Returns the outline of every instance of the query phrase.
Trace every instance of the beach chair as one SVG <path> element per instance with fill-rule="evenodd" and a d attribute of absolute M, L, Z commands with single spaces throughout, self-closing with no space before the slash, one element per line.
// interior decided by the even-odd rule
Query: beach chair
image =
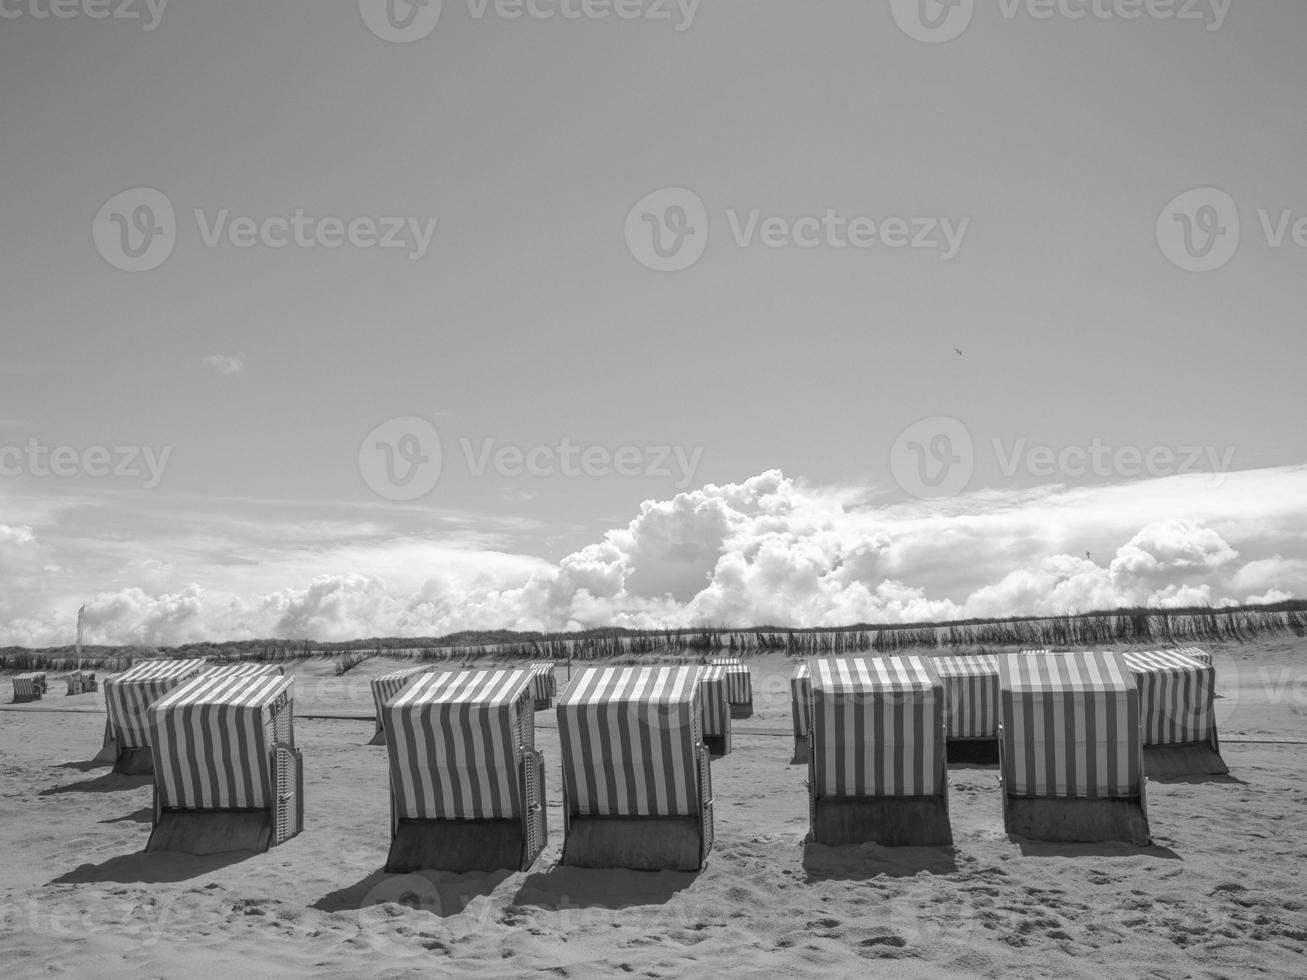
<path fill-rule="evenodd" d="M 46 674 L 42 672 L 27 672 L 15 676 L 12 680 L 13 694 L 12 703 L 27 703 L 42 700 L 46 690 Z"/>
<path fill-rule="evenodd" d="M 644 667 L 593 667 L 580 671 L 562 695 L 557 707 L 564 787 L 565 838 L 562 863 L 584 867 L 695 871 L 703 866 L 713 845 L 713 803 L 709 754 L 701 738 L 699 667 Z"/>
<path fill-rule="evenodd" d="M 530 663 L 529 668 L 533 675 L 533 684 L 534 706 L 535 710 L 542 710 L 552 707 L 553 699 L 556 695 L 556 681 L 553 661 L 542 661 Z"/>
<path fill-rule="evenodd" d="M 236 850 L 262 852 L 295 836 L 303 829 L 303 759 L 295 744 L 293 725 L 294 677 L 273 673 L 219 671 L 194 678 L 156 699 L 148 708 L 155 783 L 153 829 L 145 851 L 177 851 L 199 856 Z"/>
<path fill-rule="evenodd" d="M 1213 666 L 1213 657 L 1209 652 L 1201 648 L 1195 647 L 1185 647 L 1181 648 L 1177 648 L 1174 652 L 1188 657 L 1208 666 Z"/>
<path fill-rule="evenodd" d="M 710 666 L 718 666 L 726 668 L 726 674 L 728 685 L 727 695 L 733 718 L 749 718 L 753 712 L 753 696 L 751 674 L 747 666 L 738 658 L 715 658 L 710 661 Z"/>
<path fill-rule="evenodd" d="M 731 751 L 731 715 L 727 692 L 728 683 L 725 666 L 709 666 L 701 669 L 700 675 L 701 697 L 701 731 L 703 740 L 712 756 L 724 756 Z"/>
<path fill-rule="evenodd" d="M 949 762 L 989 765 L 997 764 L 999 755 L 997 735 L 999 700 L 998 658 L 990 655 L 958 655 L 933 658 L 931 662 L 943 683 L 946 708 L 945 714 L 947 731 L 946 755 Z"/>
<path fill-rule="evenodd" d="M 121 674 L 104 679 L 106 718 L 104 742 L 95 761 L 112 763 L 114 772 L 126 774 L 153 774 L 149 708 L 155 700 L 203 672 L 208 665 L 204 660 L 148 660 L 137 664 Z"/>
<path fill-rule="evenodd" d="M 811 738 L 809 777 L 811 840 L 819 844 L 834 845 L 872 842 L 885 846 L 940 846 L 952 844 L 945 762 L 944 686 L 927 658 L 908 655 L 843 659 L 822 658 L 809 661 Z"/>
<path fill-rule="evenodd" d="M 1210 663 L 1201 662 L 1179 651 L 1127 652 L 1124 656 L 1139 689 L 1142 715 L 1144 767 L 1146 776 L 1155 777 L 1229 773 L 1221 756 L 1215 716 L 1215 671 Z"/>
<path fill-rule="evenodd" d="M 84 675 L 78 670 L 68 672 L 64 675 L 63 679 L 66 685 L 66 696 L 80 695 L 85 689 Z"/>
<path fill-rule="evenodd" d="M 809 715 L 811 691 L 810 672 L 806 662 L 797 665 L 790 679 L 790 683 L 794 747 L 793 762 L 807 762 L 810 747 L 809 736 L 810 725 Z"/>
<path fill-rule="evenodd" d="M 391 843 L 386 864 L 386 872 L 527 870 L 548 842 L 543 757 L 534 747 L 533 674 L 527 670 L 484 669 L 428 674 L 416 678 L 382 708 L 390 766 L 391 810 Z"/>
<path fill-rule="evenodd" d="M 387 743 L 383 721 L 383 711 L 385 703 L 397 695 L 419 676 L 430 671 L 428 666 L 406 668 L 373 678 L 370 685 L 374 703 L 374 717 L 375 725 L 374 734 L 369 744 L 376 745 Z"/>
<path fill-rule="evenodd" d="M 1123 655 L 1105 653 L 1043 654 L 1023 653 L 1000 655 L 1000 769 L 1006 832 L 1036 841 L 1149 843 L 1139 689 Z"/>

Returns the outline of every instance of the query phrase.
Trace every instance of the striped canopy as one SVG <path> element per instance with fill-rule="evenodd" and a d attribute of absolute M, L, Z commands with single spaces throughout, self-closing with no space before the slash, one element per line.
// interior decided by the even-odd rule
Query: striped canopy
<path fill-rule="evenodd" d="M 1123 656 L 1109 653 L 1044 654 L 1027 652 L 999 657 L 1001 722 L 1003 727 L 1006 793 L 1013 796 L 1072 798 L 1121 798 L 1141 795 L 1142 757 L 1139 690 Z"/>
<path fill-rule="evenodd" d="M 383 705 L 406 687 L 417 676 L 428 671 L 426 666 L 405 668 L 373 678 L 370 685 L 373 697 L 378 730 L 382 727 Z"/>
<path fill-rule="evenodd" d="M 106 678 L 103 685 L 108 719 L 112 737 L 117 740 L 120 750 L 150 747 L 148 708 L 158 698 L 201 673 L 208 666 L 204 660 L 154 660 L 139 663 L 118 676 Z"/>
<path fill-rule="evenodd" d="M 1213 666 L 1213 659 L 1210 653 L 1200 648 L 1194 647 L 1184 647 L 1176 650 L 1175 652 L 1186 656 L 1209 666 Z"/>
<path fill-rule="evenodd" d="M 659 667 L 599 667 L 582 670 L 568 687 L 557 707 L 565 792 L 572 813 L 590 816 L 691 816 L 700 814 L 701 798 L 696 767 L 700 719 L 699 667 Z"/>
<path fill-rule="evenodd" d="M 38 698 L 46 688 L 46 672 L 29 672 L 17 675 L 12 680 L 14 698 L 20 700 L 33 700 Z"/>
<path fill-rule="evenodd" d="M 221 678 L 278 675 L 285 673 L 280 665 L 270 663 L 246 662 L 242 663 L 228 664 L 211 667 L 204 671 L 203 676 L 207 678 Z"/>
<path fill-rule="evenodd" d="M 555 696 L 557 692 L 554 665 L 552 661 L 531 662 L 528 669 L 533 673 L 533 696 L 538 700 L 546 700 Z"/>
<path fill-rule="evenodd" d="M 1208 740 L 1214 728 L 1215 672 L 1211 665 L 1202 663 L 1178 651 L 1128 652 L 1123 655 L 1139 687 L 1143 722 L 1144 745 L 1166 745 Z"/>
<path fill-rule="evenodd" d="M 811 732 L 816 796 L 828 798 L 849 798 L 938 795 L 944 791 L 944 696 L 942 683 L 927 658 L 913 656 L 814 659 L 809 662 L 811 690 Z"/>
<path fill-rule="evenodd" d="M 173 809 L 261 809 L 273 806 L 269 754 L 273 746 L 276 717 L 293 709 L 294 676 L 267 674 L 204 675 L 179 686 L 156 700 L 148 711 L 155 733 L 152 752 L 160 806 Z"/>
<path fill-rule="evenodd" d="M 997 657 L 989 655 L 959 655 L 933 658 L 931 662 L 942 680 L 945 692 L 947 733 L 950 738 L 994 738 L 998 728 L 999 674 Z"/>
<path fill-rule="evenodd" d="M 533 714 L 528 703 L 532 676 L 528 670 L 478 669 L 426 674 L 417 678 L 383 706 L 382 713 L 389 753 L 396 817 L 402 819 L 496 819 L 522 816 L 519 765 L 523 750 L 534 748 Z"/>
<path fill-rule="evenodd" d="M 811 686 L 809 667 L 805 662 L 797 666 L 790 680 L 792 704 L 792 715 L 794 732 L 796 736 L 806 737 L 809 732 L 809 707 Z"/>
<path fill-rule="evenodd" d="M 701 700 L 702 712 L 702 731 L 704 735 L 724 735 L 728 729 L 730 717 L 727 687 L 727 668 L 723 666 L 708 666 L 700 669 Z"/>
<path fill-rule="evenodd" d="M 737 658 L 715 658 L 710 661 L 710 666 L 724 668 L 727 682 L 727 696 L 729 704 L 747 704 L 753 701 L 751 674 L 748 668 Z"/>

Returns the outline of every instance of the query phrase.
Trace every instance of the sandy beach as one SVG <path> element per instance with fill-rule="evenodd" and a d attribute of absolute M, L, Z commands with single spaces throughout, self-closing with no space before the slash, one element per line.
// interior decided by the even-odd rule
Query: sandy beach
<path fill-rule="evenodd" d="M 384 875 L 388 830 L 386 749 L 367 744 L 373 730 L 369 678 L 395 668 L 395 661 L 373 660 L 336 679 L 328 659 L 297 663 L 296 738 L 307 764 L 304 833 L 264 854 L 233 853 L 206 859 L 142 852 L 150 831 L 150 777 L 117 776 L 88 762 L 99 747 L 104 722 L 102 694 L 68 696 L 57 682 L 44 702 L 0 710 L 1 958 L 8 976 L 176 977 L 193 975 L 294 976 L 812 976 L 1152 977 L 1301 976 L 1307 944 L 1307 824 L 1300 817 L 1307 802 L 1307 642 L 1271 640 L 1216 649 L 1221 735 L 1230 777 L 1148 782 L 1153 846 L 1038 845 L 1004 835 L 995 767 L 951 767 L 950 803 L 955 845 L 952 849 L 805 846 L 808 818 L 804 767 L 791 763 L 789 664 L 781 654 L 752 659 L 756 715 L 735 723 L 735 751 L 713 764 L 717 845 L 701 874 L 594 871 L 558 867 L 562 824 L 557 721 L 552 711 L 537 712 L 537 742 L 547 758 L 551 842 L 529 873 Z M 0 684 L 0 700 L 10 701 L 8 676 Z"/>

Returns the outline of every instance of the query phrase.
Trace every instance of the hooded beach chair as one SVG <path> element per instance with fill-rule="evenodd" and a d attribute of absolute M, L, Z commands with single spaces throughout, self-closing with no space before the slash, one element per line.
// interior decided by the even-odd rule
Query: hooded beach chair
<path fill-rule="evenodd" d="M 943 683 L 946 709 L 947 744 L 946 751 L 948 760 L 954 762 L 984 764 L 997 764 L 999 751 L 997 739 L 999 698 L 998 658 L 990 655 L 957 655 L 932 658 L 931 662 Z"/>
<path fill-rule="evenodd" d="M 1229 773 L 1221 756 L 1215 716 L 1215 672 L 1213 667 L 1178 651 L 1126 652 L 1124 656 L 1139 689 L 1141 704 L 1145 774 L 1152 777 Z"/>
<path fill-rule="evenodd" d="M 701 700 L 701 731 L 703 740 L 712 755 L 723 756 L 731 751 L 731 715 L 727 692 L 728 682 L 726 672 L 727 668 L 722 666 L 708 666 L 700 670 Z"/>
<path fill-rule="evenodd" d="M 86 676 L 81 670 L 73 670 L 64 675 L 63 679 L 66 685 L 66 696 L 79 695 L 89 689 L 87 687 Z"/>
<path fill-rule="evenodd" d="M 726 668 L 728 700 L 733 718 L 747 718 L 753 714 L 753 696 L 751 674 L 747 666 L 738 658 L 715 658 L 710 661 L 710 666 Z"/>
<path fill-rule="evenodd" d="M 533 676 L 533 693 L 535 710 L 549 709 L 557 692 L 553 661 L 542 661 L 529 664 L 529 669 Z"/>
<path fill-rule="evenodd" d="M 27 672 L 15 676 L 12 681 L 13 691 L 12 703 L 25 703 L 41 700 L 46 692 L 46 674 L 42 672 Z"/>
<path fill-rule="evenodd" d="M 1000 654 L 1000 767 L 1006 832 L 1037 841 L 1150 843 L 1147 817 L 1139 689 L 1123 655 L 1108 653 Z"/>
<path fill-rule="evenodd" d="M 1175 650 L 1174 652 L 1188 657 L 1208 666 L 1213 666 L 1213 657 L 1209 652 L 1201 648 L 1193 647 L 1183 647 Z"/>
<path fill-rule="evenodd" d="M 382 710 L 390 763 L 391 841 L 386 872 L 527 870 L 547 843 L 543 756 L 534 748 L 534 710 L 530 670 L 476 669 L 421 675 L 386 702 Z"/>
<path fill-rule="evenodd" d="M 809 749 L 810 671 L 806 662 L 797 665 L 790 679 L 793 736 L 794 740 L 794 761 L 807 762 Z"/>
<path fill-rule="evenodd" d="M 699 666 L 594 667 L 579 671 L 557 704 L 564 787 L 565 838 L 562 863 L 586 867 L 694 871 L 702 867 L 713 845 L 713 805 L 709 753 L 702 741 Z"/>
<path fill-rule="evenodd" d="M 107 716 L 104 743 L 95 761 L 113 763 L 113 772 L 131 774 L 152 774 L 153 760 L 150 750 L 151 736 L 148 709 L 155 700 L 203 672 L 209 666 L 204 660 L 152 660 L 139 663 L 117 676 L 106 678 L 103 684 Z"/>
<path fill-rule="evenodd" d="M 832 845 L 872 842 L 887 846 L 936 846 L 952 844 L 945 761 L 944 688 L 929 659 L 913 655 L 843 659 L 825 658 L 811 660 L 809 795 L 812 841 Z"/>
<path fill-rule="evenodd" d="M 385 744 L 386 740 L 383 718 L 383 710 L 385 703 L 402 691 L 419 676 L 430 671 L 428 665 L 402 669 L 373 678 L 370 685 L 374 702 L 375 731 L 369 745 Z"/>
<path fill-rule="evenodd" d="M 159 697 L 149 706 L 155 781 L 154 819 L 146 851 L 178 851 L 196 855 L 242 850 L 262 852 L 297 835 L 303 828 L 303 755 L 295 748 L 293 726 L 294 677 L 273 673 L 219 671 L 196 678 Z"/>

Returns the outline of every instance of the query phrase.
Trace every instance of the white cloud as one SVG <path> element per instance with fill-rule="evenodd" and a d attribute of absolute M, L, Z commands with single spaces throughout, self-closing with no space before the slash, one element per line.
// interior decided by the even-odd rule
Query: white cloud
<path fill-rule="evenodd" d="M 762 624 L 812 626 L 1073 612 L 1110 607 L 1213 604 L 1307 596 L 1307 467 L 1232 473 L 1220 487 L 1182 477 L 1116 487 L 987 493 L 940 503 L 873 507 L 847 488 L 814 487 L 771 470 L 737 484 L 710 485 L 661 501 L 646 501 L 628 524 L 554 563 L 512 552 L 499 532 L 478 534 L 456 520 L 429 536 L 397 533 L 379 517 L 360 522 L 316 520 L 299 523 L 208 515 L 189 530 L 147 539 L 87 537 L 59 542 L 54 530 L 0 524 L 1 643 L 67 642 L 69 612 L 88 596 L 88 634 L 93 640 L 165 644 L 196 640 L 276 636 L 336 639 L 375 635 L 436 635 L 464 629 L 499 628 L 560 630 L 602 625 L 647 627 Z"/>
<path fill-rule="evenodd" d="M 234 375 L 243 373 L 245 368 L 244 356 L 240 354 L 232 355 L 212 354 L 204 357 L 203 362 L 221 375 Z"/>

